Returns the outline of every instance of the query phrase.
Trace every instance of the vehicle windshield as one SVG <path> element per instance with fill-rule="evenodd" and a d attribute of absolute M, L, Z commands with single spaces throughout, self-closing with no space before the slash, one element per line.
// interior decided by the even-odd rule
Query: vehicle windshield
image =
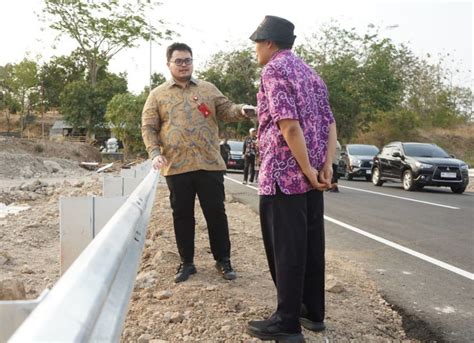
<path fill-rule="evenodd" d="M 442 158 L 448 158 L 450 157 L 444 150 L 437 146 L 429 144 L 404 143 L 403 146 L 404 151 L 407 156 L 419 157 Z"/>
<path fill-rule="evenodd" d="M 376 146 L 370 145 L 351 145 L 347 147 L 348 152 L 352 155 L 356 155 L 375 156 L 379 151 L 379 150 Z"/>
<path fill-rule="evenodd" d="M 230 146 L 232 151 L 243 151 L 243 142 L 237 141 L 228 141 L 228 143 Z"/>

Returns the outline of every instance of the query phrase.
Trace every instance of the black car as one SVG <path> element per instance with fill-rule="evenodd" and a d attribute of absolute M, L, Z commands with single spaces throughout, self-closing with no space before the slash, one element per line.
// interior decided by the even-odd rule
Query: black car
<path fill-rule="evenodd" d="M 455 158 L 447 153 L 441 148 L 435 144 L 421 143 L 414 143 L 392 142 L 383 147 L 382 151 L 378 155 L 374 157 L 374 163 L 372 169 L 372 181 L 374 185 L 380 186 L 387 180 L 395 180 L 402 181 L 403 187 L 406 191 L 411 191 L 423 188 L 425 186 L 449 186 L 454 193 L 463 193 L 469 183 L 468 166 L 465 162 Z"/>
<path fill-rule="evenodd" d="M 244 168 L 244 158 L 242 157 L 243 153 L 243 143 L 244 142 L 240 141 L 229 140 L 227 143 L 229 144 L 231 149 L 230 156 L 227 163 L 227 168 L 230 169 L 236 169 L 243 170 Z"/>
<path fill-rule="evenodd" d="M 341 152 L 341 158 L 338 164 L 338 172 L 343 175 L 344 175 L 347 180 L 351 180 L 355 177 L 363 177 L 370 182 L 371 178 L 371 170 L 374 156 L 379 153 L 379 149 L 375 145 L 359 144 L 348 144 L 343 146 Z"/>

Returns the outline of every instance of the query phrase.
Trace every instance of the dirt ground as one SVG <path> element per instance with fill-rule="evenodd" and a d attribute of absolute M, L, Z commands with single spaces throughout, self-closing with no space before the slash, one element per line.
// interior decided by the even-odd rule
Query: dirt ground
<path fill-rule="evenodd" d="M 263 250 L 257 215 L 244 205 L 228 197 L 226 206 L 230 225 L 234 267 L 239 277 L 234 281 L 224 281 L 216 271 L 209 249 L 206 225 L 200 209 L 197 205 L 196 263 L 199 272 L 184 283 L 174 284 L 173 279 L 179 260 L 176 251 L 167 189 L 162 183 L 158 189 L 142 260 L 122 338 L 123 342 L 143 342 L 161 340 L 171 342 L 188 341 L 225 342 L 254 341 L 244 333 L 247 320 L 262 318 L 271 314 L 274 307 L 275 293 L 269 274 Z M 101 191 L 101 179 L 94 174 L 73 182 L 66 180 L 45 186 L 54 189 L 53 193 L 31 201 L 22 202 L 31 207 L 15 215 L 10 215 L 0 220 L 0 280 L 13 279 L 24 283 L 26 298 L 35 298 L 47 287 L 52 287 L 59 277 L 59 220 L 58 201 L 61 196 L 99 195 Z M 320 335 L 305 331 L 306 341 L 337 340 L 385 341 L 406 339 L 401 323 L 401 318 L 380 296 L 374 284 L 357 265 L 328 251 L 327 256 L 327 330 Z"/>
<path fill-rule="evenodd" d="M 235 201 L 228 194 L 226 206 L 229 221 L 232 247 L 232 263 L 239 277 L 233 281 L 226 281 L 217 273 L 209 246 L 206 224 L 200 208 L 196 206 L 196 241 L 195 264 L 199 272 L 183 283 L 175 284 L 173 280 L 179 260 L 176 250 L 167 189 L 162 185 L 158 190 L 142 261 L 122 339 L 127 342 L 154 340 L 172 342 L 190 341 L 221 342 L 257 342 L 245 333 L 246 324 L 249 320 L 262 319 L 270 315 L 275 307 L 275 291 L 266 262 L 257 214 L 244 205 Z M 327 261 L 327 331 L 317 334 L 304 330 L 306 342 L 333 341 L 377 341 L 408 340 L 403 330 L 401 317 L 380 296 L 374 284 L 357 264 L 339 256 L 330 250 L 326 253 Z"/>
<path fill-rule="evenodd" d="M 122 337 L 122 342 L 256 342 L 244 332 L 247 321 L 266 317 L 273 312 L 275 305 L 275 292 L 266 263 L 257 214 L 228 195 L 226 203 L 232 246 L 232 263 L 239 277 L 233 281 L 224 281 L 214 268 L 214 262 L 210 253 L 206 225 L 198 204 L 196 206 L 196 246 L 195 261 L 198 272 L 186 282 L 177 285 L 173 281 L 179 260 L 175 244 L 167 187 L 162 182 L 158 188 L 143 255 Z M 9 295 L 1 286 L 11 279 L 24 286 L 23 298 L 34 299 L 47 287 L 52 287 L 59 277 L 59 197 L 101 195 L 101 175 L 82 169 L 75 163 L 62 169 L 61 173 L 46 170 L 40 175 L 26 178 L 19 173 L 6 172 L 4 160 L 0 160 L 0 202 L 7 198 L 11 204 L 24 205 L 27 209 L 0 219 L 0 298 L 8 299 Z M 357 264 L 328 250 L 327 255 L 327 331 L 317 334 L 304 330 L 307 342 L 332 341 L 409 341 L 402 327 L 402 318 L 380 295 L 375 285 Z M 14 149 L 9 142 L 0 140 L 0 154 L 27 155 L 21 166 L 34 170 L 38 153 L 17 145 Z M 64 161 L 73 151 L 82 151 L 77 146 L 47 147 L 42 152 L 41 161 L 57 158 Z"/>

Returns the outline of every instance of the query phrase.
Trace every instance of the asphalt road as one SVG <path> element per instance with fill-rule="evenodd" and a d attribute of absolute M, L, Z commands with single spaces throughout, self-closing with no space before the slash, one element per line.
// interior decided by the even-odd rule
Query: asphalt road
<path fill-rule="evenodd" d="M 403 315 L 405 328 L 410 337 L 423 340 L 474 342 L 474 193 L 468 192 L 461 195 L 452 193 L 449 188 L 429 188 L 415 192 L 404 192 L 400 183 L 387 183 L 377 188 L 372 183 L 360 180 L 348 181 L 343 179 L 339 182 L 341 193 L 325 193 L 326 239 L 327 247 L 359 263 L 372 276 L 386 300 Z M 242 173 L 228 173 L 226 181 L 226 192 L 258 212 L 257 185 L 241 185 Z"/>

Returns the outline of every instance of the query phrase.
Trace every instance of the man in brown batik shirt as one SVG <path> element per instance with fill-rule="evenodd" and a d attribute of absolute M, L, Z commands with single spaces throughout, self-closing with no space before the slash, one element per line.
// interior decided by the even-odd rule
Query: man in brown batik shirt
<path fill-rule="evenodd" d="M 240 121 L 249 119 L 246 112 L 256 114 L 253 106 L 233 104 L 212 83 L 192 78 L 193 66 L 192 50 L 187 44 L 175 43 L 167 48 L 167 65 L 172 75 L 172 79 L 153 89 L 149 95 L 144 107 L 142 117 L 142 135 L 154 169 L 161 169 L 170 191 L 170 201 L 173 212 L 173 218 L 176 241 L 181 260 L 174 282 L 181 282 L 187 280 L 191 274 L 197 273 L 194 263 L 194 239 L 195 231 L 194 202 L 197 194 L 207 223 L 211 250 L 218 270 L 227 281 L 237 278 L 230 262 L 230 245 L 228 223 L 224 203 L 225 197 L 223 176 L 226 167 L 220 153 L 218 119 L 226 121 Z"/>

